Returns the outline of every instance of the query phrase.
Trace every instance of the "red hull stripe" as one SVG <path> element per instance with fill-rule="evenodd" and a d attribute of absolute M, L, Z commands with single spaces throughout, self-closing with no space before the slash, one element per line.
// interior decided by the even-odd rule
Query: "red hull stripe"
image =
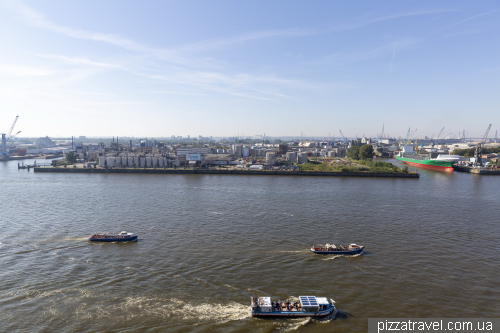
<path fill-rule="evenodd" d="M 453 167 L 449 167 L 430 165 L 422 164 L 405 161 L 401 161 L 403 162 L 410 165 L 418 167 L 423 168 L 445 171 L 453 171 Z"/>

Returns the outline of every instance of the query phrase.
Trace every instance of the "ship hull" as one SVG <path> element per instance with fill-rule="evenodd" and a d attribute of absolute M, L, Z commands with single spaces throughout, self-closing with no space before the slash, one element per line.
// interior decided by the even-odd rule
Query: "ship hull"
<path fill-rule="evenodd" d="M 327 254 L 342 255 L 351 255 L 358 254 L 362 252 L 363 252 L 364 247 L 362 247 L 362 248 L 350 251 L 318 251 L 311 249 L 309 250 L 312 252 L 318 254 L 329 255 Z"/>
<path fill-rule="evenodd" d="M 252 312 L 252 317 L 269 318 L 276 318 L 280 317 L 293 318 L 307 317 L 316 318 L 320 318 L 325 317 L 332 314 L 332 313 L 336 314 L 338 310 L 334 307 L 324 311 L 312 312 L 290 311 L 285 311 L 263 312 Z"/>
<path fill-rule="evenodd" d="M 97 239 L 90 239 L 89 237 L 89 241 L 94 242 L 124 242 L 137 241 L 138 236 L 136 234 L 136 236 L 124 238 L 115 238 Z"/>
<path fill-rule="evenodd" d="M 413 166 L 427 169 L 443 171 L 448 172 L 453 172 L 453 166 L 454 162 L 425 159 L 427 160 L 416 160 L 408 158 L 405 158 L 398 156 L 395 158 L 409 165 Z"/>

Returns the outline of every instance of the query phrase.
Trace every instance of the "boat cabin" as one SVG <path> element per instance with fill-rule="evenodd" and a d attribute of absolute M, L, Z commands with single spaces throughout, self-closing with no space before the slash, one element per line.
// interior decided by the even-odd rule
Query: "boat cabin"
<path fill-rule="evenodd" d="M 316 297 L 316 300 L 319 306 L 319 310 L 321 311 L 322 310 L 328 309 L 331 305 L 328 301 L 326 297 Z"/>
<path fill-rule="evenodd" d="M 252 308 L 254 309 L 258 308 L 260 313 L 261 312 L 271 312 L 273 311 L 272 307 L 271 298 L 269 297 L 260 297 L 256 298 L 252 297 Z"/>

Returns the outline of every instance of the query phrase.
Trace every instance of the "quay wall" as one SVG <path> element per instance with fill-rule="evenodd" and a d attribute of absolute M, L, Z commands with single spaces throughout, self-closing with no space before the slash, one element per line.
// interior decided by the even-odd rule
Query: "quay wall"
<path fill-rule="evenodd" d="M 486 175 L 500 175 L 500 171 L 499 169 L 493 170 L 495 169 L 489 169 L 485 168 L 479 169 L 468 167 L 458 166 L 454 166 L 454 171 L 460 172 L 464 172 L 468 173 Z"/>
<path fill-rule="evenodd" d="M 81 168 L 40 168 L 34 168 L 34 172 L 63 173 L 94 173 L 105 174 L 109 173 L 122 174 L 180 174 L 203 174 L 226 175 L 268 175 L 291 176 L 317 176 L 350 177 L 368 177 L 391 178 L 399 178 L 418 179 L 421 175 L 417 173 L 376 173 L 360 172 L 356 173 L 350 172 L 317 172 L 295 171 L 282 171 L 260 170 L 221 170 L 199 169 L 123 169 Z"/>

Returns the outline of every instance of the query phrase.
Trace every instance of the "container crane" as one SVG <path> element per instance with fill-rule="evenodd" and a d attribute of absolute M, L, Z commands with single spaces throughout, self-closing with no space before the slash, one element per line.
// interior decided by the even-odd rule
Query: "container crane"
<path fill-rule="evenodd" d="M 491 128 L 492 124 L 490 124 L 487 129 L 482 139 L 477 145 L 475 151 L 475 156 L 474 167 L 478 167 L 482 165 L 482 156 L 481 158 L 482 150 L 482 146 L 486 141 L 488 135 Z"/>

